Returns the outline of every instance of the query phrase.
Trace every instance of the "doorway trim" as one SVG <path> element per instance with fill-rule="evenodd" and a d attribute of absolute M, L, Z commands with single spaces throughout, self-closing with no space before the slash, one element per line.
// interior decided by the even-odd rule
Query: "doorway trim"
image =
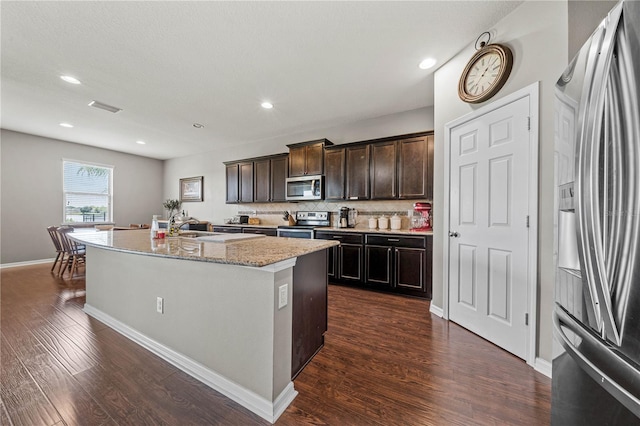
<path fill-rule="evenodd" d="M 528 242 L 527 301 L 529 320 L 526 363 L 534 368 L 537 351 L 537 339 L 538 331 L 537 304 L 538 232 L 538 183 L 539 169 L 538 165 L 539 149 L 539 82 L 535 82 L 530 85 L 445 124 L 444 151 L 444 189 L 443 224 L 442 235 L 444 240 L 443 251 L 443 318 L 449 321 L 449 261 L 450 239 L 448 235 L 450 227 L 449 219 L 450 211 L 450 158 L 451 132 L 453 128 L 500 108 L 519 99 L 528 97 L 530 114 L 529 155 L 531 173 L 528 180 L 529 194 L 528 204 L 530 237 Z"/>

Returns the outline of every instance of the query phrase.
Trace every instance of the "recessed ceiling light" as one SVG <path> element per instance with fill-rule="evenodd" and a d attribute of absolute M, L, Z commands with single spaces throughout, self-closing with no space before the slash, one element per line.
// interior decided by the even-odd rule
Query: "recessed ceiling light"
<path fill-rule="evenodd" d="M 78 85 L 82 83 L 77 79 L 74 77 L 66 75 L 63 75 L 59 77 L 66 82 Z"/>
<path fill-rule="evenodd" d="M 72 124 L 63 122 L 63 123 L 58 124 L 62 127 L 69 128 L 73 128 L 74 126 Z"/>
<path fill-rule="evenodd" d="M 437 61 L 433 58 L 427 58 L 420 62 L 419 67 L 421 69 L 427 69 L 431 68 L 435 65 Z"/>
<path fill-rule="evenodd" d="M 271 109 L 273 108 L 273 104 L 269 102 L 266 102 L 266 101 L 262 103 L 261 102 L 261 106 L 265 109 Z"/>
<path fill-rule="evenodd" d="M 146 142 L 141 140 L 137 140 L 136 143 L 140 145 L 145 145 L 146 143 Z"/>
<path fill-rule="evenodd" d="M 202 124 L 198 123 L 193 123 L 193 127 L 196 128 L 200 129 L 206 127 Z"/>

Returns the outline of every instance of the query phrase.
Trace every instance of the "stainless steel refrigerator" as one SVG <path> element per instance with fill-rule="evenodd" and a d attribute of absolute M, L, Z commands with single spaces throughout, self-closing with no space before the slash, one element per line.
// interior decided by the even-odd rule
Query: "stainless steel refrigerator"
<path fill-rule="evenodd" d="M 622 0 L 612 9 L 558 80 L 555 90 L 556 134 L 555 138 L 556 184 L 556 281 L 553 319 L 554 347 L 552 370 L 552 425 L 617 425 L 640 424 L 640 1 Z"/>

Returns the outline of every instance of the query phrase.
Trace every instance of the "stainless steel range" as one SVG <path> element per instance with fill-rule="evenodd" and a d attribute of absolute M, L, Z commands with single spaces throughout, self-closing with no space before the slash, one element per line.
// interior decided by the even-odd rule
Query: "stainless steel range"
<path fill-rule="evenodd" d="M 296 224 L 287 226 L 279 226 L 277 232 L 277 237 L 284 237 L 310 239 L 314 239 L 314 229 L 318 227 L 326 227 L 331 225 L 331 213 L 326 211 L 300 211 L 296 213 Z"/>

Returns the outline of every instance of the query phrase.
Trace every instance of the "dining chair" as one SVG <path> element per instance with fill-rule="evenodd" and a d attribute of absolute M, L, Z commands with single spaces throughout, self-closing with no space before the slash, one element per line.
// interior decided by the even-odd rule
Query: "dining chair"
<path fill-rule="evenodd" d="M 73 240 L 68 237 L 68 233 L 73 232 L 73 228 L 69 227 L 59 227 L 57 231 L 64 254 L 66 258 L 64 265 L 61 269 L 61 273 L 57 275 L 63 276 L 65 271 L 70 269 L 69 277 L 72 278 L 76 270 L 81 264 L 85 265 L 85 245 L 79 245 Z"/>
<path fill-rule="evenodd" d="M 53 264 L 51 268 L 52 273 L 58 264 L 58 271 L 64 261 L 65 254 L 60 242 L 57 230 L 57 227 L 53 226 L 49 226 L 47 229 L 56 251 L 56 257 Z"/>

